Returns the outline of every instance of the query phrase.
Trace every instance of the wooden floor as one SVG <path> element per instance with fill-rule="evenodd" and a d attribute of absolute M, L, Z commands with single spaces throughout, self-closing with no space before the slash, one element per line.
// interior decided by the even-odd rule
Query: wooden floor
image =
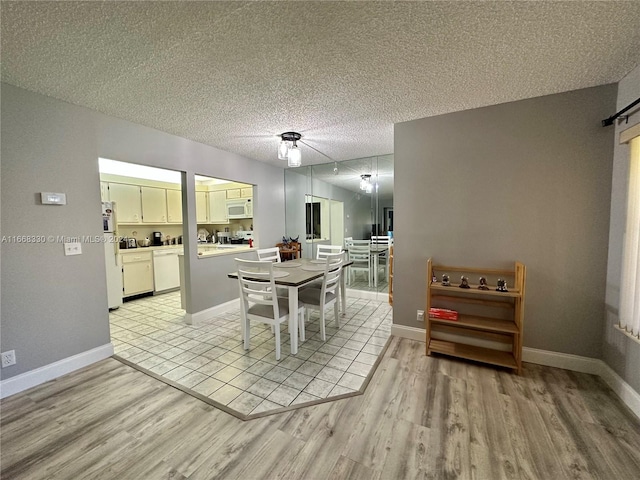
<path fill-rule="evenodd" d="M 1 479 L 9 479 L 301 479 L 546 479 L 640 479 L 640 423 L 598 377 L 525 363 L 523 377 L 500 370 L 449 359 L 424 356 L 424 343 L 394 338 L 364 395 L 244 422 L 111 358 L 1 402 Z"/>

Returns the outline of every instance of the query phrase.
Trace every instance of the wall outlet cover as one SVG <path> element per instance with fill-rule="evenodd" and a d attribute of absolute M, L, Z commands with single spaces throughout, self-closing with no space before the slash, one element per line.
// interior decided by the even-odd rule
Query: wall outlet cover
<path fill-rule="evenodd" d="M 1 356 L 1 367 L 3 368 L 16 364 L 15 350 L 9 350 L 11 351 L 4 352 L 0 354 Z"/>

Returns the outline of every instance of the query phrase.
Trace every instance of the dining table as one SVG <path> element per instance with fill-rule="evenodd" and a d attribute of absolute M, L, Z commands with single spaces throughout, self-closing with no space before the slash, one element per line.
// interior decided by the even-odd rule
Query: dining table
<path fill-rule="evenodd" d="M 292 356 L 298 353 L 298 299 L 299 289 L 308 285 L 312 282 L 323 277 L 326 265 L 325 260 L 318 260 L 303 258 L 299 258 L 294 260 L 282 262 L 274 262 L 273 268 L 274 272 L 274 281 L 277 286 L 286 287 L 288 292 L 289 313 L 289 327 L 291 352 Z M 342 314 L 346 314 L 346 292 L 344 272 L 344 268 L 352 264 L 352 261 L 345 260 L 342 265 L 343 269 L 341 273 L 339 286 L 340 290 L 339 303 Z M 238 275 L 237 271 L 228 273 L 228 278 L 237 279 Z M 241 304 L 241 313 L 243 308 Z"/>

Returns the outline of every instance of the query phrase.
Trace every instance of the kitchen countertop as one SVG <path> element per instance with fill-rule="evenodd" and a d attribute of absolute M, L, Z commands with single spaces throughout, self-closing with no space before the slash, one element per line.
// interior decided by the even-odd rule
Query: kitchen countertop
<path fill-rule="evenodd" d="M 198 257 L 201 258 L 229 254 L 235 254 L 242 252 L 253 250 L 248 244 L 227 244 L 221 245 L 213 243 L 200 243 L 197 245 L 198 249 Z M 178 245 L 155 246 L 145 247 L 140 247 L 128 249 L 120 249 L 119 253 L 126 255 L 127 254 L 133 254 L 147 251 L 162 250 L 179 250 L 178 254 L 183 254 L 183 249 L 184 245 Z"/>
<path fill-rule="evenodd" d="M 163 250 L 182 249 L 184 245 L 180 244 L 181 245 L 167 245 L 159 246 L 139 247 L 135 248 L 125 249 L 120 248 L 118 252 L 122 254 L 133 253 L 138 253 L 146 251 Z"/>

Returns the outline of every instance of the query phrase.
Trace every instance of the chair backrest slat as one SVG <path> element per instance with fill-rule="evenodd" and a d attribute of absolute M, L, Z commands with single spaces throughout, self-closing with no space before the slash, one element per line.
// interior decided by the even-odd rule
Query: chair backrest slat
<path fill-rule="evenodd" d="M 273 247 L 271 248 L 259 249 L 256 251 L 259 261 L 269 261 L 278 263 L 281 262 L 280 251 L 279 247 Z"/>
<path fill-rule="evenodd" d="M 322 259 L 326 258 L 328 254 L 339 253 L 343 253 L 343 248 L 339 245 L 317 245 L 317 254 L 316 259 Z"/>

